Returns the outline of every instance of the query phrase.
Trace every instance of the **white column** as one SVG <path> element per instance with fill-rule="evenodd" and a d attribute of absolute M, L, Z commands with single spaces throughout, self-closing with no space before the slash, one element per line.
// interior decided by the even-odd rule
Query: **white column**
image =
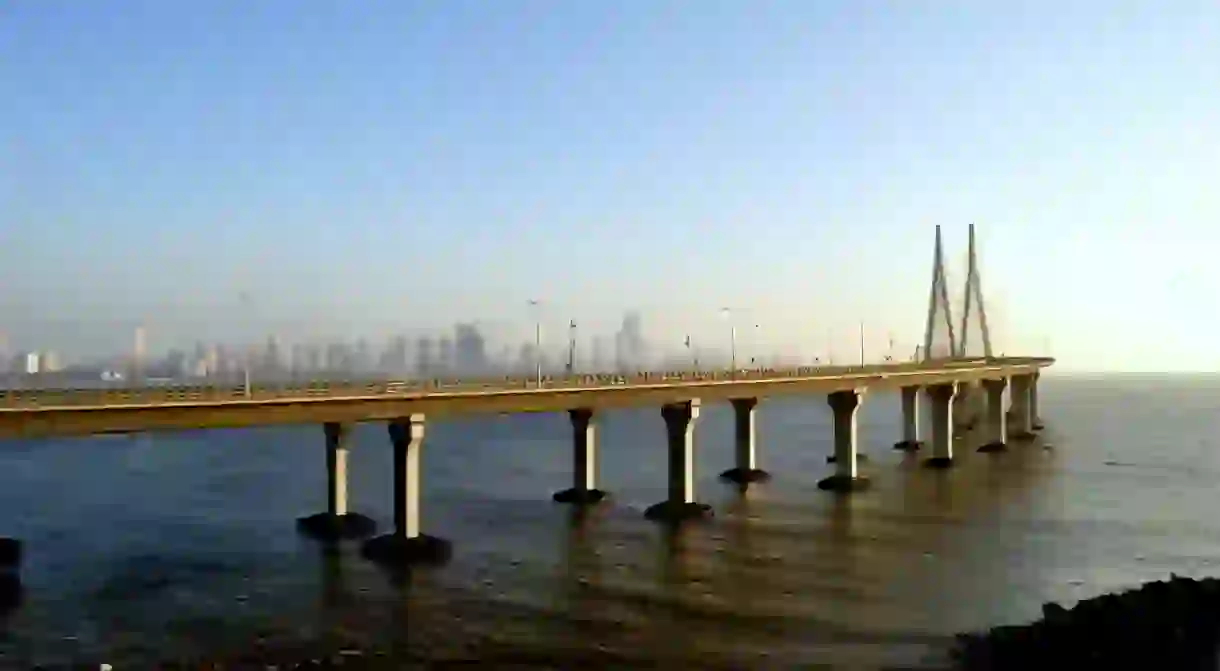
<path fill-rule="evenodd" d="M 920 409 L 919 398 L 921 389 L 915 386 L 901 388 L 901 400 L 903 427 L 903 436 L 901 441 L 895 445 L 896 448 L 906 450 L 917 450 L 921 447 L 920 428 Z"/>
<path fill-rule="evenodd" d="M 347 468 L 349 449 L 350 426 L 339 423 L 325 423 L 324 428 L 326 440 L 327 472 L 328 479 L 327 496 L 327 513 L 332 516 L 345 516 L 348 512 Z"/>
<path fill-rule="evenodd" d="M 820 489 L 836 491 L 853 491 L 866 488 L 868 482 L 858 474 L 858 411 L 864 392 L 863 388 L 832 393 L 827 398 L 832 411 L 835 474 L 820 481 L 818 485 Z"/>
<path fill-rule="evenodd" d="M 734 409 L 735 421 L 735 466 L 743 473 L 748 473 L 756 470 L 756 435 L 755 410 L 757 403 L 757 399 L 749 398 L 747 399 L 733 399 L 731 402 Z"/>
<path fill-rule="evenodd" d="M 1013 376 L 1010 397 L 1011 426 L 1009 426 L 1010 436 L 1015 439 L 1027 439 L 1031 437 L 1032 420 L 1031 413 L 1031 391 L 1033 379 L 1032 375 L 1025 374 Z"/>
<path fill-rule="evenodd" d="M 694 448 L 693 435 L 695 420 L 699 415 L 699 402 L 695 400 L 689 402 L 666 405 L 661 410 L 667 427 L 669 460 L 668 471 L 668 503 L 675 505 L 694 503 Z"/>
<path fill-rule="evenodd" d="M 1005 387 L 1006 389 L 1008 381 L 1005 377 L 998 379 L 986 379 L 982 383 L 986 398 L 986 419 L 987 441 L 979 450 L 988 453 L 1005 449 L 1008 438 L 1007 429 L 1006 412 L 1003 404 Z"/>
<path fill-rule="evenodd" d="M 858 476 L 857 451 L 858 421 L 857 416 L 862 394 L 860 390 L 833 392 L 827 397 L 833 413 L 833 431 L 835 466 L 835 474 L 841 477 L 854 479 Z"/>
<path fill-rule="evenodd" d="M 927 391 L 930 402 L 932 419 L 932 456 L 927 462 L 931 465 L 943 467 L 951 464 L 953 457 L 953 442 L 954 422 L 953 413 L 958 386 L 957 382 L 927 386 Z"/>
<path fill-rule="evenodd" d="M 581 408 L 569 410 L 569 417 L 572 428 L 573 468 L 573 484 L 571 488 L 557 493 L 553 496 L 555 501 L 566 503 L 594 503 L 605 498 L 605 493 L 596 488 L 597 476 L 596 426 L 594 410 Z"/>
<path fill-rule="evenodd" d="M 1043 427 L 1040 417 L 1038 399 L 1038 391 L 1040 376 L 1040 372 L 1034 372 L 1031 377 L 1029 392 L 1029 409 L 1030 427 L 1031 431 L 1041 430 Z"/>
<path fill-rule="evenodd" d="M 409 417 L 394 421 L 389 424 L 389 433 L 394 449 L 394 508 L 395 534 L 410 539 L 421 536 L 420 519 L 420 457 L 424 432 L 424 415 L 416 414 Z"/>

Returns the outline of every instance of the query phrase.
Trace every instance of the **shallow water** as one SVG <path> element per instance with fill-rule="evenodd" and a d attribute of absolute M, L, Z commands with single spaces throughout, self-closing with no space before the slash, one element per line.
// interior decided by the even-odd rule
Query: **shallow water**
<path fill-rule="evenodd" d="M 257 636 L 305 641 L 329 637 L 381 647 L 406 660 L 498 655 L 574 661 L 581 650 L 601 648 L 637 665 L 774 668 L 819 664 L 878 666 L 940 663 L 954 632 L 1036 619 L 1044 601 L 1070 602 L 1170 574 L 1220 575 L 1219 488 L 1220 379 L 1174 377 L 1044 378 L 1040 398 L 1046 429 L 1043 440 L 993 456 L 958 447 L 958 468 L 938 473 L 889 448 L 899 437 L 898 397 L 870 393 L 861 410 L 861 440 L 873 489 L 842 498 L 816 489 L 816 482 L 832 470 L 828 406 L 821 397 L 763 400 L 758 411 L 759 460 L 776 478 L 743 494 L 715 477 L 732 463 L 732 414 L 727 405 L 706 405 L 696 427 L 699 499 L 715 505 L 715 519 L 674 534 L 642 519 L 643 508 L 665 497 L 664 425 L 656 408 L 605 413 L 600 419 L 601 483 L 615 499 L 582 517 L 549 497 L 569 484 L 569 425 L 562 415 L 520 415 L 431 423 L 425 441 L 424 514 L 427 531 L 454 541 L 455 558 L 448 566 L 393 579 L 359 558 L 355 545 L 330 559 L 296 533 L 293 521 L 324 506 L 324 453 L 321 427 L 209 431 L 3 444 L 0 461 L 0 532 L 26 541 L 26 602 L 0 625 L 0 666 L 106 660 L 121 669 L 155 667 L 158 660 L 199 651 L 246 647 Z M 358 427 L 350 467 L 352 508 L 389 525 L 391 451 L 383 424 Z"/>

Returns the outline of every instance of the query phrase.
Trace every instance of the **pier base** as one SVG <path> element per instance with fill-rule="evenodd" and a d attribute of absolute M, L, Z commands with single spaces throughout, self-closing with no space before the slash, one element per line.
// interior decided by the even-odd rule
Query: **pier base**
<path fill-rule="evenodd" d="M 895 443 L 894 448 L 896 450 L 910 452 L 916 452 L 921 450 L 924 445 L 922 441 L 903 440 Z"/>
<path fill-rule="evenodd" d="M 833 475 L 819 481 L 817 485 L 819 489 L 827 491 L 846 492 L 862 491 L 868 489 L 870 482 L 866 477 L 862 476 Z"/>
<path fill-rule="evenodd" d="M 708 518 L 713 515 L 712 507 L 708 504 L 696 502 L 664 501 L 653 505 L 646 509 L 644 515 L 648 520 L 674 523 L 683 521 Z"/>
<path fill-rule="evenodd" d="M 14 571 L 20 567 L 22 556 L 22 546 L 20 541 L 14 538 L 0 537 L 0 571 Z"/>
<path fill-rule="evenodd" d="M 953 457 L 931 457 L 924 461 L 924 465 L 928 468 L 941 470 L 951 468 L 953 465 Z"/>
<path fill-rule="evenodd" d="M 368 537 L 376 532 L 376 522 L 367 516 L 357 513 L 336 514 L 324 512 L 297 519 L 297 527 L 302 533 L 317 540 L 326 541 L 353 540 Z"/>
<path fill-rule="evenodd" d="M 771 474 L 766 471 L 757 468 L 745 469 L 739 467 L 735 467 L 720 473 L 720 478 L 726 481 L 738 484 L 747 484 L 757 482 L 764 482 L 771 479 Z"/>
<path fill-rule="evenodd" d="M 366 559 L 388 566 L 435 565 L 447 562 L 452 557 L 452 544 L 447 540 L 423 534 L 411 538 L 397 534 L 387 534 L 367 540 L 362 547 L 361 553 Z"/>
<path fill-rule="evenodd" d="M 596 489 L 577 488 L 574 487 L 554 493 L 553 497 L 553 501 L 561 503 L 582 504 L 586 505 L 600 502 L 607 498 L 608 493 L 602 490 Z"/>
<path fill-rule="evenodd" d="M 868 455 L 864 453 L 856 453 L 855 459 L 859 462 L 867 462 L 870 460 Z M 826 457 L 826 463 L 832 464 L 837 463 L 837 456 L 833 454 Z"/>

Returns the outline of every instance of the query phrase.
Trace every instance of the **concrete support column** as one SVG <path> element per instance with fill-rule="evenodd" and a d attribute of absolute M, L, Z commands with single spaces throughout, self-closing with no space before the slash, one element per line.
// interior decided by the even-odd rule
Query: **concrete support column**
<path fill-rule="evenodd" d="M 371 535 L 377 526 L 371 518 L 348 511 L 348 489 L 347 466 L 350 442 L 350 425 L 332 422 L 323 424 L 326 444 L 327 486 L 327 508 L 325 512 L 298 519 L 298 528 L 304 533 L 320 540 L 329 541 L 351 538 L 358 538 Z"/>
<path fill-rule="evenodd" d="M 644 514 L 650 519 L 672 522 L 707 516 L 711 510 L 709 505 L 698 503 L 694 501 L 694 424 L 699 414 L 700 405 L 698 399 L 662 406 L 662 416 L 666 424 L 668 443 L 668 496 L 667 500 L 649 507 Z"/>
<path fill-rule="evenodd" d="M 901 388 L 901 401 L 903 428 L 903 439 L 894 445 L 895 449 L 907 451 L 918 451 L 922 446 L 920 434 L 920 409 L 919 405 L 920 387 L 912 386 Z"/>
<path fill-rule="evenodd" d="M 953 460 L 954 420 L 953 413 L 959 383 L 951 382 L 943 384 L 932 385 L 926 388 L 930 403 L 932 430 L 932 455 L 925 463 L 928 467 L 941 468 L 951 467 Z"/>
<path fill-rule="evenodd" d="M 756 398 L 731 399 L 735 417 L 735 467 L 722 473 L 720 478 L 743 485 L 768 479 L 770 475 L 757 467 L 756 454 Z"/>
<path fill-rule="evenodd" d="M 979 448 L 979 452 L 998 452 L 1006 449 L 1008 440 L 1006 414 L 1003 403 L 1004 399 L 1004 392 L 1009 382 L 1005 377 L 998 379 L 986 379 L 982 383 L 986 398 L 985 411 L 986 409 L 985 424 L 988 433 L 986 442 Z"/>
<path fill-rule="evenodd" d="M 1040 417 L 1038 399 L 1038 392 L 1040 376 L 1040 372 L 1034 372 L 1031 378 L 1029 393 L 1030 423 L 1030 427 L 1032 431 L 1039 431 L 1045 428 Z"/>
<path fill-rule="evenodd" d="M 1031 412 L 1031 393 L 1034 377 L 1029 374 L 1013 376 L 1010 394 L 1010 417 L 1009 436 L 1014 440 L 1030 440 L 1035 436 L 1032 432 L 1033 420 Z"/>
<path fill-rule="evenodd" d="M 555 501 L 564 503 L 591 504 L 603 500 L 606 496 L 605 492 L 596 488 L 597 472 L 596 427 L 594 411 L 590 409 L 571 409 L 569 415 L 573 432 L 573 486 L 566 490 L 558 492 L 552 496 Z"/>
<path fill-rule="evenodd" d="M 19 571 L 22 557 L 22 546 L 19 540 L 12 538 L 0 537 L 0 615 L 20 604 L 23 594 Z"/>
<path fill-rule="evenodd" d="M 827 398 L 833 414 L 833 434 L 835 474 L 820 481 L 818 487 L 825 490 L 840 491 L 850 491 L 862 489 L 867 486 L 867 480 L 858 474 L 858 424 L 857 417 L 864 390 L 858 389 L 832 393 Z"/>
<path fill-rule="evenodd" d="M 420 519 L 420 484 L 421 476 L 420 461 L 424 432 L 424 415 L 416 414 L 390 422 L 388 429 L 394 452 L 394 532 L 371 539 L 364 544 L 363 552 L 366 557 L 381 562 L 394 564 L 433 563 L 448 560 L 452 549 L 448 541 L 421 533 Z"/>

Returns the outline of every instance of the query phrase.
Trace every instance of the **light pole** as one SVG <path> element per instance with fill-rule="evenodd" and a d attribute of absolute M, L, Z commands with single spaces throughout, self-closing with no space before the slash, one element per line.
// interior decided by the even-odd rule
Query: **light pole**
<path fill-rule="evenodd" d="M 567 368 L 567 372 L 569 376 L 573 375 L 575 371 L 576 351 L 576 324 L 575 320 L 570 320 L 569 331 L 569 351 Z"/>
<path fill-rule="evenodd" d="M 534 309 L 535 319 L 535 347 L 534 351 L 536 366 L 536 376 L 537 386 L 541 389 L 542 383 L 542 355 L 540 346 L 541 342 L 540 301 L 536 299 L 529 299 L 529 305 Z"/>
<path fill-rule="evenodd" d="M 247 398 L 252 397 L 251 376 L 251 366 L 252 346 L 248 344 L 244 347 L 243 360 L 244 393 Z M 239 296 L 242 306 L 249 312 L 253 311 L 251 298 L 248 293 L 243 291 Z"/>
<path fill-rule="evenodd" d="M 736 331 L 735 324 L 732 319 L 731 309 L 725 306 L 721 311 L 722 316 L 729 321 L 730 327 L 730 365 L 731 375 L 735 378 L 737 369 L 736 358 Z"/>
<path fill-rule="evenodd" d="M 865 365 L 865 356 L 864 333 L 864 324 L 862 320 L 859 324 L 859 341 L 860 363 L 861 368 Z"/>

